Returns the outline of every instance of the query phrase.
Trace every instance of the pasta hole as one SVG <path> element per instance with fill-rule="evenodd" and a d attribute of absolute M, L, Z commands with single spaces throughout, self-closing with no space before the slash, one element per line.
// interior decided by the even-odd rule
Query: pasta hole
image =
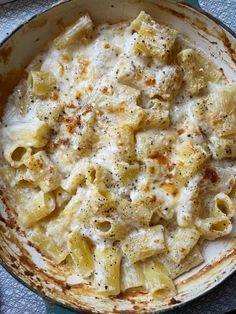
<path fill-rule="evenodd" d="M 217 205 L 218 209 L 223 213 L 226 215 L 230 214 L 229 213 L 229 211 L 228 204 L 222 200 L 218 200 Z"/>
<path fill-rule="evenodd" d="M 12 153 L 11 157 L 13 161 L 18 161 L 22 160 L 23 156 L 25 155 L 27 150 L 26 149 L 25 147 L 17 147 Z"/>
<path fill-rule="evenodd" d="M 50 193 L 44 193 L 43 199 L 44 197 L 44 202 L 48 208 L 52 211 L 55 209 L 55 203 L 54 199 Z"/>
<path fill-rule="evenodd" d="M 33 88 L 34 81 L 32 73 L 31 72 L 28 78 L 28 83 L 29 81 L 30 88 Z"/>
<path fill-rule="evenodd" d="M 90 182 L 93 183 L 95 182 L 96 178 L 96 170 L 97 169 L 94 168 L 90 169 L 89 176 L 90 174 Z"/>
<path fill-rule="evenodd" d="M 221 232 L 225 231 L 228 227 L 228 222 L 226 221 L 222 221 L 215 223 L 211 225 L 210 229 L 212 230 Z"/>
<path fill-rule="evenodd" d="M 160 299 L 165 298 L 170 294 L 171 294 L 168 288 L 162 288 L 158 290 L 157 289 L 154 293 L 153 291 L 153 297 L 156 298 L 162 298 Z"/>
<path fill-rule="evenodd" d="M 21 179 L 23 180 L 20 180 L 17 184 L 18 187 L 26 188 L 30 188 L 34 187 L 33 182 L 25 180 Z"/>
<path fill-rule="evenodd" d="M 154 226 L 158 224 L 160 219 L 160 216 L 155 212 L 154 212 L 151 217 L 151 219 L 149 223 L 150 226 Z"/>
<path fill-rule="evenodd" d="M 230 194 L 229 192 L 229 197 L 234 200 L 236 197 L 236 183 L 235 185 L 233 181 L 231 184 L 231 181 L 230 183 L 232 187 Z"/>
<path fill-rule="evenodd" d="M 96 226 L 97 230 L 98 230 L 104 233 L 109 232 L 111 229 L 111 222 L 107 221 L 103 221 L 99 222 L 96 222 Z"/>

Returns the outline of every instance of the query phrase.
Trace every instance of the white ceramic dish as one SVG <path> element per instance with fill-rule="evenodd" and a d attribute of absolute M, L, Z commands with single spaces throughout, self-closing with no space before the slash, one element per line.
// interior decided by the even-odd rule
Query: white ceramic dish
<path fill-rule="evenodd" d="M 62 24 L 66 25 L 73 19 L 82 12 L 89 11 L 96 24 L 107 21 L 112 23 L 133 18 L 143 9 L 158 21 L 162 23 L 167 23 L 185 34 L 217 64 L 222 68 L 230 83 L 236 80 L 236 39 L 232 32 L 217 21 L 200 10 L 192 7 L 185 2 L 156 0 L 143 1 L 139 0 L 99 0 L 99 6 L 97 0 L 69 0 L 61 3 L 33 18 L 15 31 L 0 46 L 0 103 L 2 108 L 10 91 L 24 73 L 24 66 L 43 48 L 46 43 L 58 33 Z M 38 293 L 67 307 L 91 313 L 148 313 L 171 308 L 190 301 L 216 286 L 236 270 L 236 224 L 231 236 L 206 244 L 204 250 L 206 262 L 193 270 L 177 279 L 178 294 L 174 299 L 158 300 L 152 300 L 145 294 L 131 294 L 125 297 L 103 299 L 92 294 L 87 295 L 86 287 L 82 286 L 72 288 L 63 282 L 63 276 L 58 275 L 52 276 L 43 269 L 43 261 L 38 258 L 37 252 L 23 244 L 23 235 L 19 235 L 17 227 L 12 219 L 8 219 L 9 210 L 5 207 L 4 191 L 2 191 L 2 201 L 0 211 L 0 259 L 5 267 L 20 280 Z M 54 313 L 68 313 L 58 308 Z M 196 0 L 190 2 L 197 4 Z"/>

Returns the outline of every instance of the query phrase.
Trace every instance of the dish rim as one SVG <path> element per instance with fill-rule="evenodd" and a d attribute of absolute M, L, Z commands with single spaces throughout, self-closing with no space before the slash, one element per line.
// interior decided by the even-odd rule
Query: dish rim
<path fill-rule="evenodd" d="M 61 308 L 71 312 L 70 314 L 76 313 L 83 314 L 95 314 L 100 313 L 90 310 L 76 309 L 57 300 L 52 298 L 32 287 L 28 284 L 22 279 L 16 275 L 4 261 L 0 260 L 0 265 L 15 279 L 22 285 L 42 298 L 45 304 L 47 309 L 55 306 L 61 309 Z M 161 314 L 173 310 L 182 308 L 199 299 L 205 296 L 211 292 L 215 289 L 219 287 L 227 280 L 236 275 L 236 268 L 213 286 L 191 299 L 183 302 L 184 303 L 175 304 L 167 308 L 162 309 L 152 312 L 144 312 L 147 314 Z M 226 31 L 233 37 L 236 43 L 236 32 L 219 19 L 211 14 L 202 9 L 200 5 L 198 6 L 188 3 L 188 0 L 177 2 L 176 1 L 176 5 L 183 5 L 195 11 L 199 14 L 205 16 L 213 21 Z M 9 33 L 4 38 L 0 43 L 0 49 L 9 41 L 14 34 L 22 29 L 26 25 L 39 17 L 43 14 L 54 9 L 55 8 L 69 2 L 74 0 L 63 0 L 65 1 L 60 1 L 35 14 L 31 17 L 19 25 Z"/>

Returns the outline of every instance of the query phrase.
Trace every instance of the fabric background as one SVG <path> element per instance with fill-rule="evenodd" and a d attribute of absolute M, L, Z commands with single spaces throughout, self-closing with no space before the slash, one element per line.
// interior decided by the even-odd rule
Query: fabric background
<path fill-rule="evenodd" d="M 12 277 L 0 266 L 0 314 L 46 314 L 46 308 L 42 299 L 19 283 Z M 182 308 L 167 312 L 170 314 L 223 314 L 236 308 L 236 274 L 225 282 L 208 294 L 194 301 Z M 55 3 L 59 0 L 37 0 L 33 1 L 27 0 L 17 0 L 14 2 L 0 6 L 0 41 L 9 33 L 20 24 L 35 14 Z M 214 15 L 220 19 L 232 29 L 236 31 L 236 0 L 200 0 L 201 7 Z"/>

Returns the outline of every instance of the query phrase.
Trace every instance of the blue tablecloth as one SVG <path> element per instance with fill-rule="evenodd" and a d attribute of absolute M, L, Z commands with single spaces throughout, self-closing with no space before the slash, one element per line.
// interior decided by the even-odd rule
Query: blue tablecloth
<path fill-rule="evenodd" d="M 46 309 L 43 300 L 32 292 L 20 284 L 13 278 L 0 266 L 0 314 L 46 314 Z M 235 275 L 208 294 L 192 302 L 188 305 L 181 309 L 167 312 L 170 314 L 223 314 L 236 308 L 236 275 Z M 4 38 L 6 34 L 10 32 L 25 20 L 26 20 L 36 13 L 43 9 L 48 7 L 52 4 L 57 2 L 59 0 L 37 0 L 33 1 L 27 0 L 19 0 L 0 7 L 0 41 Z M 232 29 L 236 30 L 236 0 L 200 0 L 201 7 L 211 13 L 223 21 Z"/>

